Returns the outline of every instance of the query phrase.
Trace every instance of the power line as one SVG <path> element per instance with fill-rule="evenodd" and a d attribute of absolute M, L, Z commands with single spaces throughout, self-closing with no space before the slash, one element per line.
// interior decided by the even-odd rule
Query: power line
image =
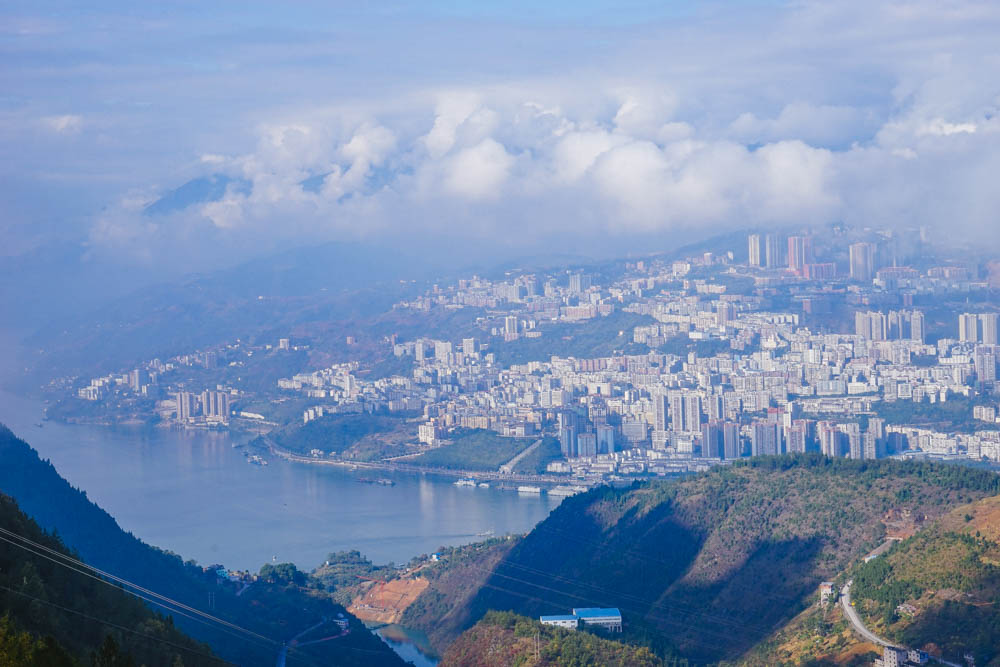
<path fill-rule="evenodd" d="M 130 586 L 141 592 L 159 599 L 212 621 L 216 622 L 274 644 L 279 643 L 269 638 L 225 620 L 203 612 L 195 608 L 145 588 L 127 580 L 105 571 L 59 551 L 33 541 L 19 534 L 0 527 L 0 533 L 14 537 L 51 554 L 119 583 Z"/>
<path fill-rule="evenodd" d="M 0 584 L 0 588 L 9 592 L 64 611 L 110 627 L 154 641 L 213 660 L 230 665 L 234 664 L 220 657 L 207 653 L 158 637 L 123 626 L 117 624 L 107 620 L 92 616 L 87 614 L 29 594 Z"/>
<path fill-rule="evenodd" d="M 246 636 L 242 636 L 223 627 L 212 626 L 207 620 L 186 613 L 180 610 L 172 608 L 163 602 L 143 595 L 139 593 L 115 586 L 113 583 L 85 571 L 75 568 L 68 564 L 59 561 L 43 553 L 39 553 L 28 547 L 0 536 L 1 540 L 68 569 L 79 574 L 86 576 L 149 603 L 162 607 L 172 613 L 203 624 L 242 640 L 261 646 L 259 642 Z M 279 643 L 265 638 L 272 646 Z"/>

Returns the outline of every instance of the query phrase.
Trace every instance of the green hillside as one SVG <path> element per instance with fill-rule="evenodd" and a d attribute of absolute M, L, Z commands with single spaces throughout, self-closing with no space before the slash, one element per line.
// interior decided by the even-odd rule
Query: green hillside
<path fill-rule="evenodd" d="M 38 664 L 65 665 L 91 664 L 91 655 L 99 654 L 153 667 L 157 666 L 225 664 L 208 647 L 189 638 L 174 626 L 170 618 L 154 613 L 139 600 L 113 586 L 59 564 L 68 562 L 57 555 L 72 556 L 60 540 L 48 535 L 20 510 L 10 497 L 0 494 L 0 567 L 0 665 Z M 56 554 L 45 552 L 42 548 L 52 549 Z M 29 540 L 39 546 L 33 546 L 22 540 Z"/>
<path fill-rule="evenodd" d="M 514 438 L 501 436 L 494 432 L 481 429 L 457 429 L 452 437 L 452 442 L 414 457 L 409 462 L 418 465 L 463 470 L 496 470 L 532 444 L 537 438 Z"/>
<path fill-rule="evenodd" d="M 935 525 L 896 545 L 881 557 L 859 565 L 853 573 L 852 596 L 866 624 L 882 636 L 906 646 L 922 648 L 955 662 L 962 662 L 966 652 L 974 657 L 976 665 L 1000 665 L 1000 547 L 995 534 L 1000 524 L 1000 498 L 994 497 L 956 510 Z"/>
<path fill-rule="evenodd" d="M 833 578 L 885 538 L 884 517 L 889 510 L 909 510 L 908 515 L 932 520 L 957 506 L 998 492 L 1000 478 L 990 472 L 940 464 L 886 461 L 862 462 L 801 455 L 755 459 L 677 481 L 656 481 L 617 490 L 605 487 L 566 500 L 499 562 L 468 604 L 467 619 L 479 619 L 489 610 L 510 610 L 532 617 L 580 606 L 617 606 L 623 611 L 626 641 L 648 644 L 662 655 L 679 654 L 698 662 L 736 660 L 807 607 L 820 581 Z"/>
<path fill-rule="evenodd" d="M 581 667 L 587 665 L 598 665 L 610 667 L 656 667 L 666 664 L 646 648 L 630 646 L 596 636 L 585 631 L 573 631 L 542 625 L 534 620 L 508 612 L 489 612 L 473 627 L 467 631 L 448 649 L 440 663 L 441 667 L 499 667 L 513 665 L 524 667 Z"/>
<path fill-rule="evenodd" d="M 256 583 L 239 595 L 241 585 L 217 579 L 214 571 L 206 571 L 192 562 L 185 563 L 178 555 L 152 547 L 121 529 L 112 517 L 63 479 L 49 462 L 40 460 L 35 450 L 0 425 L 0 491 L 14 498 L 23 511 L 48 532 L 57 533 L 64 543 L 89 564 L 203 611 L 212 592 L 212 614 L 262 636 L 261 640 L 175 615 L 176 625 L 192 637 L 208 643 L 223 658 L 242 665 L 273 665 L 281 644 L 325 618 L 332 619 L 341 614 L 350 621 L 350 633 L 338 639 L 296 649 L 288 654 L 287 664 L 402 665 L 402 661 L 387 646 L 323 592 L 282 581 Z"/>

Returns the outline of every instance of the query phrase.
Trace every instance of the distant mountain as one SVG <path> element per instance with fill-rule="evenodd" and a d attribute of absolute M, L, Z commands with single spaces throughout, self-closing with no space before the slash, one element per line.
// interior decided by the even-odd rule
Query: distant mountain
<path fill-rule="evenodd" d="M 232 268 L 190 277 L 183 281 L 146 287 L 93 310 L 40 329 L 26 339 L 25 346 L 45 352 L 28 360 L 40 377 L 93 373 L 158 357 L 162 358 L 239 338 L 247 339 L 262 334 L 286 335 L 293 326 L 302 321 L 337 321 L 389 311 L 393 302 L 409 294 L 414 288 L 400 279 L 425 270 L 419 258 L 363 244 L 328 243 L 255 259 Z"/>
<path fill-rule="evenodd" d="M 215 576 L 192 563 L 184 563 L 179 556 L 150 546 L 122 530 L 112 517 L 63 479 L 49 462 L 40 460 L 34 449 L 0 425 L 0 491 L 15 499 L 22 509 L 45 530 L 56 534 L 87 563 L 203 611 L 212 592 L 212 614 L 248 629 L 270 640 L 266 642 L 177 616 L 173 621 L 189 635 L 210 644 L 218 655 L 242 665 L 273 665 L 281 643 L 324 619 L 331 619 L 342 613 L 350 622 L 350 634 L 288 654 L 287 664 L 402 665 L 402 661 L 385 644 L 328 597 L 286 582 L 258 583 L 238 597 L 235 585 L 223 585 Z"/>
<path fill-rule="evenodd" d="M 234 193 L 249 194 L 252 188 L 252 183 L 245 179 L 233 178 L 223 174 L 214 174 L 193 179 L 174 189 L 167 192 L 144 208 L 143 213 L 148 216 L 156 216 L 181 211 L 193 205 L 219 201 L 225 196 L 227 189 L 232 189 Z"/>
<path fill-rule="evenodd" d="M 626 489 L 601 488 L 566 500 L 489 570 L 484 582 L 455 597 L 469 600 L 447 611 L 437 629 L 438 638 L 454 637 L 490 610 L 508 610 L 531 617 L 561 612 L 580 606 L 611 606 L 621 608 L 626 626 L 625 641 L 649 645 L 661 655 L 681 655 L 700 663 L 738 659 L 811 604 L 820 582 L 832 578 L 885 539 L 890 510 L 905 510 L 914 528 L 968 502 L 1000 491 L 1000 476 L 985 471 L 941 464 L 886 461 L 866 462 L 801 455 L 754 459 L 685 479 L 636 484 Z M 437 609 L 448 605 L 437 599 Z"/>

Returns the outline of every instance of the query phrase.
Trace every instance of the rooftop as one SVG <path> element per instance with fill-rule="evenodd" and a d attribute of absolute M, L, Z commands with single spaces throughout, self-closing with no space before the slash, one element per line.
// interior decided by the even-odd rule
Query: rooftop
<path fill-rule="evenodd" d="M 574 608 L 572 613 L 576 616 L 582 618 L 609 617 L 620 617 L 621 615 L 619 608 Z"/>

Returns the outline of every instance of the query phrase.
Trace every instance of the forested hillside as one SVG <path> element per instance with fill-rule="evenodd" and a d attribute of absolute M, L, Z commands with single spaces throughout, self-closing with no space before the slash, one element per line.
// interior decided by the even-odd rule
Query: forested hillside
<path fill-rule="evenodd" d="M 604 487 L 567 500 L 499 562 L 467 606 L 470 623 L 490 610 L 511 610 L 531 617 L 564 612 L 574 606 L 616 606 L 623 611 L 626 641 L 647 643 L 662 655 L 679 654 L 699 662 L 737 659 L 804 609 L 814 596 L 820 581 L 834 578 L 859 557 L 884 540 L 887 524 L 902 514 L 909 517 L 911 531 L 960 505 L 998 492 L 998 476 L 985 471 L 939 464 L 888 461 L 862 462 L 803 455 L 756 459 L 677 481 L 656 481 L 618 490 Z"/>
<path fill-rule="evenodd" d="M 56 534 L 87 563 L 204 612 L 211 592 L 212 614 L 255 633 L 258 637 L 176 616 L 176 624 L 191 636 L 209 643 L 220 657 L 245 665 L 273 665 L 282 643 L 324 619 L 334 619 L 340 613 L 350 622 L 350 632 L 336 641 L 327 641 L 288 653 L 288 664 L 333 663 L 340 665 L 399 665 L 403 662 L 385 644 L 325 594 L 285 581 L 258 582 L 238 596 L 239 587 L 192 563 L 184 563 L 179 556 L 150 546 L 120 528 L 112 517 L 58 475 L 51 464 L 38 458 L 37 452 L 0 425 L 0 491 L 14 498 L 23 510 L 45 530 Z"/>
<path fill-rule="evenodd" d="M 89 665 L 95 655 L 155 667 L 159 666 L 224 664 L 207 646 L 191 640 L 175 627 L 170 618 L 154 613 L 142 602 L 117 588 L 85 574 L 68 559 L 73 557 L 59 539 L 48 535 L 20 510 L 11 498 L 0 493 L 0 652 L 0 665 L 42 664 L 55 665 Z"/>
<path fill-rule="evenodd" d="M 507 612 L 489 612 L 475 626 L 465 633 L 448 649 L 440 663 L 441 667 L 502 667 L 513 665 L 524 667 L 582 667 L 586 665 L 599 665 L 607 667 L 659 667 L 667 664 L 645 647 L 628 646 L 584 631 L 574 631 L 542 625 L 535 620 Z"/>
<path fill-rule="evenodd" d="M 973 655 L 976 665 L 1000 665 L 1000 543 L 996 540 L 1000 529 L 1000 497 L 993 497 L 957 509 L 926 530 L 896 545 L 883 556 L 859 565 L 853 574 L 852 596 L 866 623 L 882 636 L 906 646 L 921 648 L 954 662 L 962 662 L 965 654 Z"/>

